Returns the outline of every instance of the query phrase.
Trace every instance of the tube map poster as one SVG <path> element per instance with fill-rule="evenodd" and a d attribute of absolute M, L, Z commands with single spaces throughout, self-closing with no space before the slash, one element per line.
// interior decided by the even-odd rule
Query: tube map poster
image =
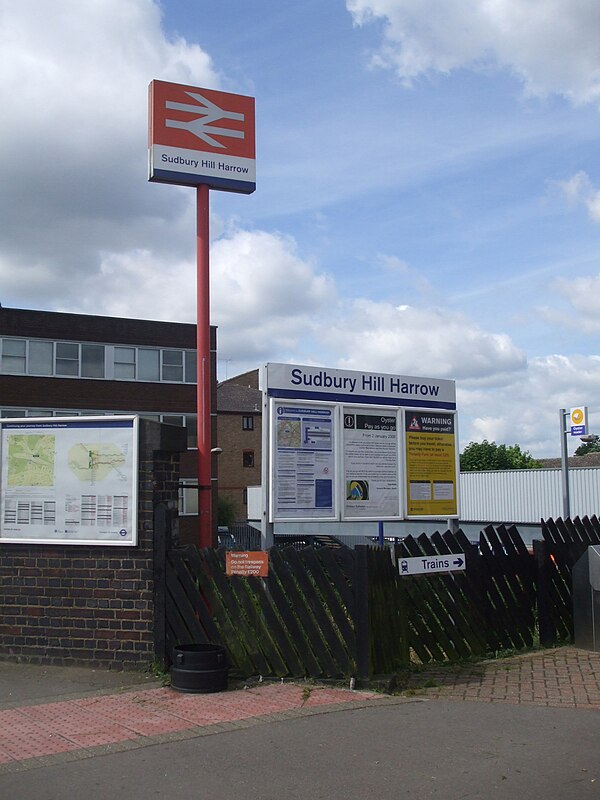
<path fill-rule="evenodd" d="M 137 419 L 132 417 L 80 418 L 8 421 L 1 422 L 0 523 L 0 541 L 53 541 L 57 542 L 136 544 L 137 494 Z"/>

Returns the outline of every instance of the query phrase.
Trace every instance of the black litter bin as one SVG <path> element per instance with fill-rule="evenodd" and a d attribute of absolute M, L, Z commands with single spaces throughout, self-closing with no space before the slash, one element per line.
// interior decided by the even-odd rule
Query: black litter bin
<path fill-rule="evenodd" d="M 213 644 L 189 644 L 175 646 L 173 650 L 173 661 L 170 672 L 172 688 L 182 692 L 195 693 L 206 693 L 217 692 L 226 690 L 228 685 L 229 659 L 226 649 L 223 645 Z"/>
<path fill-rule="evenodd" d="M 597 652 L 600 652 L 600 545 L 589 546 L 572 568 L 572 588 L 574 631 L 574 642 L 576 647 Z"/>

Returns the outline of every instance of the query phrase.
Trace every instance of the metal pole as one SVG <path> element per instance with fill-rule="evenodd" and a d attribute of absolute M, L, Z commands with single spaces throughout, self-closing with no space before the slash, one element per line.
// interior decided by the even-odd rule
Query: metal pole
<path fill-rule="evenodd" d="M 200 547 L 213 547 L 211 496 L 211 386 L 210 363 L 210 315 L 209 250 L 209 186 L 201 183 L 197 188 L 197 416 L 198 438 L 198 498 L 199 538 L 198 543 Z"/>
<path fill-rule="evenodd" d="M 267 370 L 265 365 L 262 372 L 261 380 L 263 393 L 262 398 L 262 467 L 262 514 L 261 537 L 261 549 L 267 550 L 274 546 L 274 525 L 270 520 L 270 505 L 271 501 L 270 472 L 271 467 L 270 462 L 271 457 L 269 436 L 270 422 L 270 405 L 267 393 Z"/>
<path fill-rule="evenodd" d="M 568 463 L 567 431 L 566 426 L 566 419 L 567 413 L 565 409 L 560 409 L 561 454 L 562 495 L 563 499 L 563 519 L 570 518 L 570 499 L 569 486 Z"/>

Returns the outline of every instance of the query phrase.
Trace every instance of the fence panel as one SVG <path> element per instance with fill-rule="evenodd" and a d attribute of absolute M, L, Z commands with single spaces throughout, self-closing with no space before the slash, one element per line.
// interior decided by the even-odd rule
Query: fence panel
<path fill-rule="evenodd" d="M 572 520 L 549 520 L 543 523 L 544 541 L 536 541 L 531 554 L 514 526 L 487 527 L 481 532 L 478 545 L 471 544 L 462 531 L 408 537 L 392 550 L 363 546 L 356 548 L 271 548 L 268 578 L 227 577 L 224 550 L 199 550 L 191 545 L 169 551 L 165 568 L 167 645 L 170 653 L 175 644 L 215 641 L 227 646 L 235 670 L 245 675 L 300 676 L 326 677 L 389 673 L 415 659 L 424 663 L 478 657 L 505 649 L 522 649 L 533 645 L 537 631 L 544 646 L 568 640 L 573 634 L 571 575 L 573 565 L 590 544 L 600 543 L 600 523 L 596 517 Z M 397 570 L 398 559 L 418 556 L 439 557 L 465 553 L 466 571 L 403 577 Z"/>
<path fill-rule="evenodd" d="M 282 676 L 328 676 L 356 674 L 356 633 L 353 612 L 356 605 L 354 595 L 354 551 L 304 548 L 301 552 L 292 548 L 270 550 L 269 576 L 265 579 L 225 575 L 225 550 L 199 550 L 193 545 L 170 550 L 167 560 L 167 623 L 169 652 L 175 644 L 214 641 L 227 646 L 235 670 L 246 675 L 258 674 Z"/>

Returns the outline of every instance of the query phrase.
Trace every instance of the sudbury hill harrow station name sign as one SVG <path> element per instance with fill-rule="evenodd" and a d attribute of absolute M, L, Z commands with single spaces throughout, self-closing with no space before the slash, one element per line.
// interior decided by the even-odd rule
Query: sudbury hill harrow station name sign
<path fill-rule="evenodd" d="M 155 80 L 151 82 L 149 89 L 150 122 L 149 139 L 149 179 L 153 181 L 195 186 L 205 184 L 214 189 L 244 193 L 252 193 L 256 187 L 255 148 L 255 121 L 254 98 L 195 87 Z"/>
<path fill-rule="evenodd" d="M 346 401 L 356 400 L 360 402 L 433 408 L 456 409 L 455 384 L 452 380 L 420 378 L 389 374 L 384 374 L 281 364 L 268 364 L 269 396 L 302 396 L 307 398 Z"/>
<path fill-rule="evenodd" d="M 422 396 L 436 398 L 441 390 L 439 384 L 417 382 L 418 379 L 407 380 L 394 376 L 362 374 L 352 377 L 347 375 L 331 374 L 324 370 L 308 374 L 299 368 L 293 368 L 291 372 L 290 382 L 293 386 L 332 389 L 339 390 L 353 394 L 366 391 L 371 392 Z"/>
<path fill-rule="evenodd" d="M 263 389 L 265 396 L 267 442 L 265 464 L 268 476 L 264 507 L 268 522 L 363 519 L 382 520 L 452 517 L 458 515 L 457 480 L 457 447 L 455 425 L 455 387 L 453 381 L 269 363 L 263 371 Z"/>

